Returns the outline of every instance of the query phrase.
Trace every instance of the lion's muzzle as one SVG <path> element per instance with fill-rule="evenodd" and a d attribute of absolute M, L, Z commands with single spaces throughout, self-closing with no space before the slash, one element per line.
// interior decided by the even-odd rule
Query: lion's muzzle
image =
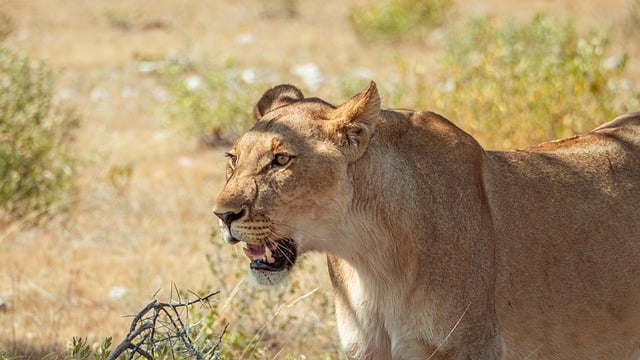
<path fill-rule="evenodd" d="M 285 279 L 289 271 L 295 263 L 297 256 L 297 247 L 294 240 L 286 238 L 279 238 L 272 240 L 268 233 L 264 233 L 265 227 L 247 224 L 242 221 L 246 214 L 245 209 L 237 212 L 231 211 L 214 211 L 214 213 L 221 221 L 224 238 L 227 243 L 235 244 L 241 241 L 246 243 L 246 247 L 243 248 L 244 252 L 250 261 L 250 272 L 252 276 L 259 284 L 268 285 L 273 285 Z M 236 228 L 236 232 L 232 231 Z"/>

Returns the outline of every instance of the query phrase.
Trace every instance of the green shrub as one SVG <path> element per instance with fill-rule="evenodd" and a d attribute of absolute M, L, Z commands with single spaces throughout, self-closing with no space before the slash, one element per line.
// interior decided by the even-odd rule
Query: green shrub
<path fill-rule="evenodd" d="M 50 210 L 52 205 L 65 198 L 70 188 L 74 162 L 67 147 L 72 129 L 77 126 L 77 119 L 72 112 L 53 109 L 51 102 L 54 83 L 52 72 L 46 64 L 32 61 L 11 51 L 0 45 L 0 109 L 0 173 L 3 180 L 0 184 L 0 217 L 18 217 L 33 213 L 41 214 Z"/>
<path fill-rule="evenodd" d="M 216 65 L 209 68 L 187 64 L 183 62 L 176 62 L 167 66 L 162 73 L 172 98 L 167 110 L 171 123 L 191 134 L 197 135 L 205 144 L 214 145 L 227 142 L 249 128 L 253 123 L 252 107 L 259 95 L 257 89 L 243 81 L 241 74 L 231 59 L 220 65 Z"/>
<path fill-rule="evenodd" d="M 73 337 L 70 345 L 69 346 L 69 360 L 106 360 L 109 356 L 111 352 L 112 341 L 112 337 L 106 337 L 98 347 L 94 348 L 89 344 L 86 338 Z"/>
<path fill-rule="evenodd" d="M 396 39 L 408 36 L 412 37 L 424 35 L 442 20 L 451 10 L 453 6 L 453 0 L 380 0 L 370 1 L 366 5 L 352 9 L 349 18 L 352 26 L 357 33 L 368 39 L 379 38 Z"/>
<path fill-rule="evenodd" d="M 526 145 L 583 132 L 620 114 L 637 105 L 637 93 L 628 90 L 622 77 L 626 63 L 626 56 L 605 58 L 607 35 L 601 32 L 580 36 L 571 22 L 554 20 L 539 14 L 526 24 L 509 23 L 501 24 L 496 19 L 488 17 L 470 21 L 463 31 L 457 31 L 449 36 L 443 62 L 444 70 L 435 89 L 429 92 L 423 82 L 413 89 L 418 96 L 416 106 L 435 109 L 478 137 L 486 145 L 501 148 Z"/>

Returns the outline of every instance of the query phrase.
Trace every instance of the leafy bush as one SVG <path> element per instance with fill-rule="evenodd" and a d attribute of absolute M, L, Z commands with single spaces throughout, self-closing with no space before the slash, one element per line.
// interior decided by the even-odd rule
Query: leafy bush
<path fill-rule="evenodd" d="M 369 39 L 376 38 L 398 39 L 407 36 L 419 36 L 425 34 L 441 21 L 451 10 L 453 6 L 453 0 L 380 0 L 370 2 L 363 6 L 354 8 L 350 14 L 349 19 L 354 29 L 362 36 Z"/>
<path fill-rule="evenodd" d="M 51 206 L 65 197 L 70 187 L 74 163 L 68 148 L 70 133 L 77 125 L 78 121 L 72 112 L 53 109 L 51 103 L 54 82 L 52 72 L 45 63 L 32 61 L 11 51 L 0 45 L 0 111 L 0 173 L 3 180 L 0 184 L 0 205 L 4 210 L 3 216 L 17 217 L 32 213 L 42 213 L 51 210 Z"/>
<path fill-rule="evenodd" d="M 227 60 L 222 64 L 208 69 L 183 62 L 176 62 L 169 65 L 161 72 L 173 99 L 167 109 L 171 122 L 191 134 L 195 134 L 206 144 L 213 145 L 227 142 L 249 128 L 253 123 L 252 111 L 254 101 L 259 98 L 258 92 L 242 80 L 242 76 L 232 60 Z"/>
<path fill-rule="evenodd" d="M 626 63 L 626 56 L 605 58 L 607 35 L 601 32 L 580 36 L 571 22 L 554 20 L 539 14 L 531 22 L 524 24 L 511 23 L 502 24 L 490 16 L 470 21 L 464 30 L 450 34 L 443 62 L 444 70 L 437 87 L 429 92 L 423 82 L 411 89 L 417 96 L 415 106 L 435 109 L 478 137 L 482 143 L 500 148 L 526 145 L 585 131 L 626 111 L 637 103 L 637 92 L 635 99 L 622 77 Z M 427 74 L 420 74 L 422 81 Z"/>

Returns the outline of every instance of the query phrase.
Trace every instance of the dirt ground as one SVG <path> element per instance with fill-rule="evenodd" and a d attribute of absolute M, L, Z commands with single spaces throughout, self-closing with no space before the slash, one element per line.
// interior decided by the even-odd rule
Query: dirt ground
<path fill-rule="evenodd" d="M 222 290 L 219 301 L 226 302 L 234 288 L 252 286 L 242 279 L 212 272 L 206 254 L 212 254 L 223 263 L 219 269 L 237 269 L 247 266 L 238 249 L 220 245 L 221 239 L 209 237 L 216 220 L 210 214 L 213 200 L 223 184 L 223 149 L 206 148 L 167 125 L 162 108 L 168 99 L 166 89 L 142 68 L 144 61 L 182 56 L 201 62 L 236 58 L 240 67 L 274 74 L 273 82 L 301 83 L 301 79 L 290 70 L 296 65 L 315 63 L 325 77 L 317 92 L 333 102 L 340 102 L 338 84 L 340 77 L 353 72 L 363 73 L 380 83 L 396 78 L 394 56 L 431 66 L 441 48 L 436 30 L 431 40 L 395 45 L 365 43 L 352 32 L 346 16 L 354 2 L 333 0 L 320 1 L 298 0 L 295 16 L 285 16 L 275 8 L 283 1 L 233 0 L 122 0 L 100 1 L 64 0 L 0 0 L 0 10 L 12 19 L 16 27 L 5 42 L 24 53 L 52 64 L 59 71 L 56 101 L 73 105 L 82 117 L 74 148 L 84 158 L 78 172 L 71 212 L 34 228 L 19 222 L 0 228 L 0 298 L 7 306 L 0 313 L 0 352 L 57 359 L 73 336 L 87 337 L 92 344 L 110 335 L 119 340 L 126 334 L 130 319 L 123 317 L 139 310 L 160 289 L 159 297 L 167 297 L 172 283 L 183 289 Z M 302 285 L 284 299 L 293 305 L 277 311 L 294 313 L 314 324 L 296 340 L 283 338 L 263 358 L 284 358 L 284 354 L 315 356 L 338 351 L 330 294 L 330 287 L 321 255 L 311 254 L 306 264 L 313 274 L 295 273 Z M 632 1 L 508 0 L 459 0 L 457 16 L 488 13 L 525 19 L 538 12 L 574 18 L 580 27 L 601 27 L 623 21 Z M 618 36 L 613 48 L 630 53 L 629 76 L 636 83 L 640 77 L 639 46 Z"/>

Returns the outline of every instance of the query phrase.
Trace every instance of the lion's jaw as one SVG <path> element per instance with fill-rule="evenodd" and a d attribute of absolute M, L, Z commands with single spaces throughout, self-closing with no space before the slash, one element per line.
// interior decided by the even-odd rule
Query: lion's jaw
<path fill-rule="evenodd" d="M 260 284 L 271 285 L 284 280 L 300 254 L 312 250 L 325 251 L 336 246 L 335 241 L 349 241 L 335 238 L 338 233 L 334 228 L 342 222 L 349 206 L 352 190 L 347 174 L 349 164 L 356 156 L 360 156 L 368 140 L 360 139 L 369 131 L 350 124 L 341 109 L 320 101 L 306 99 L 288 100 L 280 95 L 272 98 L 279 107 L 272 110 L 262 99 L 258 105 L 259 109 L 258 121 L 253 128 L 242 136 L 228 153 L 227 183 L 217 199 L 214 212 L 221 218 L 223 236 L 227 243 L 246 242 L 245 253 L 251 261 L 251 276 Z M 375 106 L 379 112 L 379 99 Z"/>

